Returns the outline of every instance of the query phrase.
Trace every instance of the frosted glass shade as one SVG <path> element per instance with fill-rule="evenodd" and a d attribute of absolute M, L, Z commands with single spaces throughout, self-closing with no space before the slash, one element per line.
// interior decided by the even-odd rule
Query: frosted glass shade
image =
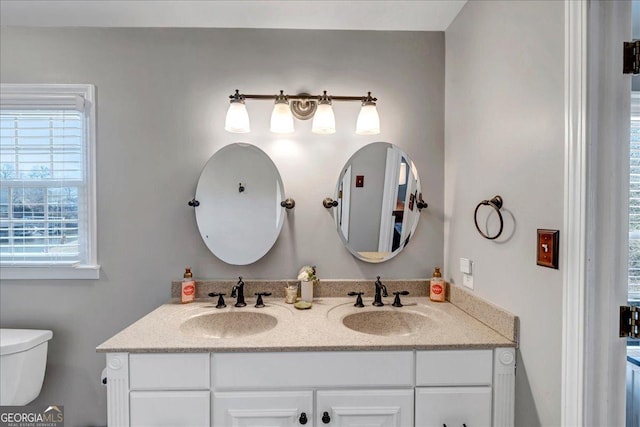
<path fill-rule="evenodd" d="M 356 134 L 363 135 L 374 135 L 380 133 L 380 127 L 379 116 L 375 104 L 372 103 L 363 105 L 358 116 L 356 126 Z"/>
<path fill-rule="evenodd" d="M 270 127 L 271 132 L 285 134 L 294 132 L 294 125 L 293 116 L 289 107 L 288 103 L 276 103 L 272 112 L 271 118 Z"/>
<path fill-rule="evenodd" d="M 335 133 L 335 117 L 331 105 L 323 103 L 319 103 L 313 119 L 312 128 L 312 132 L 318 134 L 331 134 Z"/>
<path fill-rule="evenodd" d="M 232 133 L 246 133 L 250 132 L 250 125 L 248 113 L 245 104 L 241 102 L 234 102 L 232 101 L 227 112 L 225 123 L 225 130 Z"/>

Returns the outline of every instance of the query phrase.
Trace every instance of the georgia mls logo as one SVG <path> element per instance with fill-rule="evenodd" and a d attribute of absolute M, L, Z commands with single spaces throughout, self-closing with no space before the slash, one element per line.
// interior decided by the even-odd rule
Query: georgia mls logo
<path fill-rule="evenodd" d="M 52 405 L 43 410 L 42 407 L 27 406 L 23 407 L 19 406 L 6 406 L 0 407 L 0 427 L 64 427 L 64 407 L 60 405 Z"/>
<path fill-rule="evenodd" d="M 61 409 L 57 406 L 49 406 L 44 412 L 46 420 L 46 421 L 55 422 L 63 422 L 64 418 L 62 409 Z"/>

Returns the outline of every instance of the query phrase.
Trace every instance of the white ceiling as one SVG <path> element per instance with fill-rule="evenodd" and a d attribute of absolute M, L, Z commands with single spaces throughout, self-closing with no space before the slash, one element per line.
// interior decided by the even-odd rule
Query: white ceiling
<path fill-rule="evenodd" d="M 375 0 L 371 1 L 325 0 L 238 0 L 231 1 L 213 0 L 56 0 L 1 0 L 0 5 L 0 26 L 73 26 L 96 27 L 172 27 L 231 28 L 270 28 L 411 31 L 444 31 L 463 7 L 467 0 Z"/>

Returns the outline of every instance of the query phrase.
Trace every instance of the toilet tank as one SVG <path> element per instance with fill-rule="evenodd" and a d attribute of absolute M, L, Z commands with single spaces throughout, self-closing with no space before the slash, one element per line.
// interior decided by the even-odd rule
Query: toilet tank
<path fill-rule="evenodd" d="M 31 402 L 40 394 L 46 367 L 48 344 L 53 335 L 52 331 L 48 330 L 18 329 L 4 329 L 0 330 L 0 405 L 25 405 Z"/>

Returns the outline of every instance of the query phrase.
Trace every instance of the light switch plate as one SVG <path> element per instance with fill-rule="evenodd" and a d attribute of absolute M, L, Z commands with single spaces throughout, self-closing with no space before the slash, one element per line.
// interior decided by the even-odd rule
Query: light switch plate
<path fill-rule="evenodd" d="M 468 259 L 464 258 L 460 258 L 460 271 L 465 274 L 471 275 L 472 273 L 472 261 Z"/>
<path fill-rule="evenodd" d="M 558 269 L 559 251 L 559 230 L 541 229 L 537 229 L 537 245 L 536 249 L 537 257 L 537 265 L 555 269 Z"/>

